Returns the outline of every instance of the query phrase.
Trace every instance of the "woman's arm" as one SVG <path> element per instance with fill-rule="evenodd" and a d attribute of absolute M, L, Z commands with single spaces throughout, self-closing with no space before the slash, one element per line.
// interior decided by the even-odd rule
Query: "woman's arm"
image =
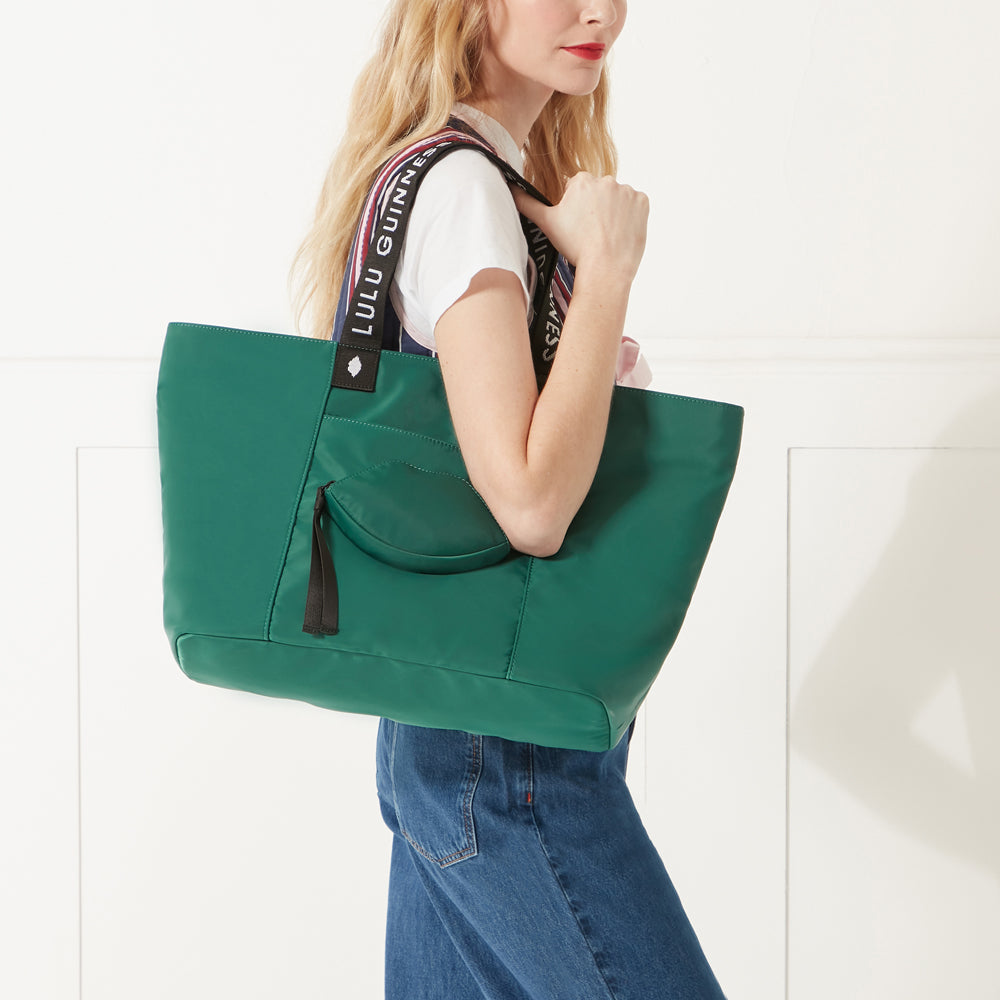
<path fill-rule="evenodd" d="M 648 202 L 645 196 L 610 179 L 580 174 L 572 179 L 560 204 L 549 209 L 517 191 L 518 209 L 535 221 L 576 268 L 574 292 L 551 371 L 541 395 L 537 391 L 529 344 L 522 286 L 512 273 L 498 269 L 480 270 L 463 295 L 440 317 L 434 333 L 452 418 L 469 477 L 518 551 L 540 556 L 554 555 L 591 485 L 603 447 L 617 359 L 630 289 L 644 248 Z"/>

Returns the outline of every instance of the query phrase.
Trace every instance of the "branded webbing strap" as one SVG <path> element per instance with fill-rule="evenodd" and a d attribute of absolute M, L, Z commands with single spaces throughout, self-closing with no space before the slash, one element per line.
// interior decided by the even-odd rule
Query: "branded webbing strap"
<path fill-rule="evenodd" d="M 385 309 L 391 283 L 402 249 L 406 229 L 418 189 L 431 166 L 445 156 L 464 148 L 474 149 L 492 161 L 502 172 L 507 180 L 547 205 L 552 204 L 500 157 L 476 139 L 452 128 L 435 141 L 433 137 L 403 159 L 384 181 L 384 189 L 373 201 L 383 200 L 384 204 L 380 218 L 371 235 L 363 263 L 349 302 L 334 361 L 332 387 L 374 392 L 382 342 Z M 534 292 L 531 343 L 536 379 L 540 389 L 548 374 L 561 331 L 561 319 L 552 303 L 551 288 L 558 255 L 545 235 L 535 224 L 522 217 L 522 225 L 537 274 Z"/>
<path fill-rule="evenodd" d="M 405 231 L 419 185 L 434 162 L 459 149 L 472 148 L 491 159 L 508 180 L 545 204 L 552 204 L 502 159 L 475 138 L 452 129 L 405 155 L 383 180 L 382 188 L 366 201 L 366 209 L 374 213 L 376 204 L 383 203 L 380 219 L 369 239 L 366 255 L 355 282 L 335 355 L 331 387 L 374 392 L 382 345 L 384 314 L 391 281 L 402 249 Z M 561 318 L 552 293 L 558 254 L 539 228 L 522 216 L 522 226 L 536 268 L 531 345 L 537 383 L 541 389 L 549 372 L 561 330 Z M 321 522 L 326 511 L 325 490 L 331 483 L 318 487 L 313 510 L 311 563 L 303 625 L 305 633 L 333 635 L 339 631 L 339 597 L 336 571 Z M 370 223 L 364 217 L 356 240 L 363 242 Z"/>

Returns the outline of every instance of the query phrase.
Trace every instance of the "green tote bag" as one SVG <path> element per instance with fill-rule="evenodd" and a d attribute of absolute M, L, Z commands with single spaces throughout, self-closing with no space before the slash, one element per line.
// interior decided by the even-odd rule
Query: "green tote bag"
<path fill-rule="evenodd" d="M 201 682 L 429 727 L 457 729 L 550 746 L 597 751 L 613 748 L 628 727 L 678 635 L 736 469 L 744 411 L 736 405 L 621 387 L 614 390 L 605 444 L 594 482 L 558 553 L 543 559 L 516 552 L 470 483 L 455 439 L 437 359 L 381 349 L 384 304 L 417 186 L 436 161 L 459 148 L 477 148 L 522 189 L 541 197 L 505 163 L 468 136 L 449 129 L 404 152 L 383 171 L 377 212 L 358 229 L 364 256 L 338 342 L 183 323 L 170 323 L 162 353 L 157 394 L 164 550 L 164 622 L 174 655 L 186 675 Z M 537 298 L 533 345 L 540 384 L 547 360 L 545 298 Z M 529 244 L 539 257 L 539 295 L 547 297 L 554 253 L 536 230 Z"/>

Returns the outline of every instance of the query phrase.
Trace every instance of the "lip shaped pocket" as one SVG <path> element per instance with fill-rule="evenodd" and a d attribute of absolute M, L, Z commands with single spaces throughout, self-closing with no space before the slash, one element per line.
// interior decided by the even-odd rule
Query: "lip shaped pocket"
<path fill-rule="evenodd" d="M 369 467 L 329 484 L 324 491 L 328 513 L 344 535 L 360 549 L 379 561 L 406 571 L 441 574 L 463 572 L 489 566 L 503 559 L 510 552 L 510 542 L 478 493 L 465 478 L 449 473 L 425 469 L 402 461 L 391 461 Z"/>

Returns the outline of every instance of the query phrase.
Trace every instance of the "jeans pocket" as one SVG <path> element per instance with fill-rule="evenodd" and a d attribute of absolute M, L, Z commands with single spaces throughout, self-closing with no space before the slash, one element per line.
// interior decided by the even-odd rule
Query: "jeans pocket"
<path fill-rule="evenodd" d="M 383 815 L 393 833 L 399 833 L 420 855 L 443 868 L 476 855 L 477 848 L 473 811 L 473 797 L 482 771 L 483 736 L 456 731 L 409 726 L 383 719 L 379 730 L 377 779 Z"/>

